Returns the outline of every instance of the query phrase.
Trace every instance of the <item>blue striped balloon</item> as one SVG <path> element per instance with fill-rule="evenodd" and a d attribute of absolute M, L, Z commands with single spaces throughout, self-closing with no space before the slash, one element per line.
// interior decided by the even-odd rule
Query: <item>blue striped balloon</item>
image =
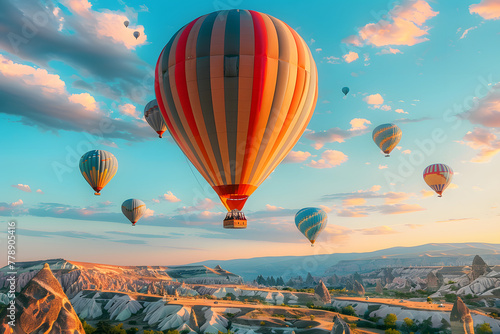
<path fill-rule="evenodd" d="M 390 152 L 394 149 L 399 142 L 402 136 L 402 132 L 398 126 L 390 123 L 380 125 L 373 130 L 372 136 L 375 143 L 386 155 L 387 158 Z"/>
<path fill-rule="evenodd" d="M 310 207 L 304 208 L 298 211 L 295 216 L 295 223 L 300 232 L 311 242 L 312 246 L 319 234 L 323 231 L 327 224 L 327 216 L 326 212 L 319 208 Z"/>
<path fill-rule="evenodd" d="M 144 202 L 138 199 L 128 199 L 122 203 L 122 211 L 125 216 L 131 221 L 133 226 L 135 226 L 136 222 L 142 217 L 146 210 L 146 206 Z"/>

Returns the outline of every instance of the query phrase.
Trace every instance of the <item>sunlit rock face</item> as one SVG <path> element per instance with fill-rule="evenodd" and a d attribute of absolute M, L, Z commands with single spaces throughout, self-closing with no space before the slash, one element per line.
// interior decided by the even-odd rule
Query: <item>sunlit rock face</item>
<path fill-rule="evenodd" d="M 460 297 L 458 297 L 453 306 L 450 316 L 450 321 L 452 332 L 454 334 L 460 334 L 464 333 L 469 334 L 474 334 L 474 330 L 473 321 L 469 310 Z"/>
<path fill-rule="evenodd" d="M 45 264 L 41 270 L 26 284 L 24 288 L 15 300 L 16 325 L 10 328 L 8 324 L 9 318 L 4 314 L 0 315 L 2 323 L 1 333 L 14 333 L 18 334 L 41 333 L 85 334 L 82 324 L 62 288 L 59 282 L 54 276 L 48 264 Z"/>
<path fill-rule="evenodd" d="M 322 303 L 327 304 L 331 303 L 331 297 L 329 292 L 322 280 L 320 280 L 320 281 L 314 290 L 315 295 Z"/>

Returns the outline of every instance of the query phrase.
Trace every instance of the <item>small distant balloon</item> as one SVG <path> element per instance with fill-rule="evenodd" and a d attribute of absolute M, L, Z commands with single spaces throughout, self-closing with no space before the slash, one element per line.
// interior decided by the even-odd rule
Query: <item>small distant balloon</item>
<path fill-rule="evenodd" d="M 84 154 L 81 158 L 79 164 L 80 171 L 85 179 L 94 190 L 96 195 L 100 195 L 100 192 L 113 177 L 117 173 L 118 163 L 116 158 L 112 153 L 102 150 L 93 150 Z"/>
<path fill-rule="evenodd" d="M 136 199 L 128 199 L 122 203 L 122 211 L 125 216 L 129 219 L 134 227 L 138 220 L 142 217 L 146 210 L 146 206 L 144 202 L 140 200 Z"/>
<path fill-rule="evenodd" d="M 164 119 L 159 109 L 156 99 L 149 102 L 146 106 L 144 110 L 144 117 L 148 123 L 158 134 L 161 139 L 163 134 L 167 129 L 167 127 Z"/>
<path fill-rule="evenodd" d="M 349 92 L 349 88 L 348 87 L 344 87 L 343 86 L 342 91 L 344 94 L 345 95 L 347 95 Z"/>
<path fill-rule="evenodd" d="M 442 194 L 451 182 L 454 173 L 452 169 L 448 166 L 444 164 L 434 164 L 429 166 L 424 170 L 423 175 L 424 180 L 430 188 L 434 190 L 438 195 L 438 197 L 442 197 Z"/>
<path fill-rule="evenodd" d="M 308 208 L 304 208 L 298 211 L 295 216 L 295 223 L 299 231 L 311 242 L 311 246 L 313 246 L 318 235 L 323 231 L 327 224 L 327 216 L 326 212 L 319 208 L 309 207 Z"/>
<path fill-rule="evenodd" d="M 386 157 L 389 157 L 390 152 L 394 149 L 399 142 L 402 136 L 402 132 L 398 126 L 391 123 L 386 123 L 388 124 L 383 124 L 377 127 L 373 131 L 372 136 L 373 140 L 378 147 L 386 154 Z"/>
<path fill-rule="evenodd" d="M 129 21 L 127 20 L 125 21 L 124 22 L 124 26 L 127 27 L 129 26 Z"/>
<path fill-rule="evenodd" d="M 140 32 L 136 31 L 133 33 L 133 35 L 136 39 L 140 36 Z"/>

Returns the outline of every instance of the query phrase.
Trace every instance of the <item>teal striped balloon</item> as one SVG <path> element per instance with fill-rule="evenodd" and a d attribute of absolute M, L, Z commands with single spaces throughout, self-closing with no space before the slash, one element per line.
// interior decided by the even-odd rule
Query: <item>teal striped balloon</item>
<path fill-rule="evenodd" d="M 112 153 L 102 150 L 93 150 L 84 154 L 80 159 L 79 166 L 81 172 L 85 179 L 95 191 L 95 195 L 100 195 L 100 192 L 113 177 L 117 173 L 118 163 L 116 158 Z"/>
<path fill-rule="evenodd" d="M 327 216 L 326 212 L 319 208 L 309 207 L 308 208 L 304 208 L 298 211 L 295 216 L 295 223 L 300 232 L 310 241 L 312 246 L 314 244 L 317 237 L 323 231 L 327 224 Z"/>
<path fill-rule="evenodd" d="M 146 206 L 144 202 L 138 199 L 128 199 L 122 203 L 122 211 L 125 216 L 131 221 L 133 226 L 135 226 L 136 222 L 142 217 L 146 210 Z"/>
<path fill-rule="evenodd" d="M 391 151 L 396 147 L 400 140 L 402 135 L 402 131 L 400 129 L 397 125 L 390 123 L 386 123 L 388 124 L 383 124 L 377 127 L 373 131 L 372 136 L 375 143 L 386 155 L 387 158 Z"/>

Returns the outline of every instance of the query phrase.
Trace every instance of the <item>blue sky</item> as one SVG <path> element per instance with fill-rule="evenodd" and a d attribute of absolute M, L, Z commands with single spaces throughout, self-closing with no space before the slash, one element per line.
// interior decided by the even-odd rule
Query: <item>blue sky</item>
<path fill-rule="evenodd" d="M 363 251 L 436 242 L 498 242 L 500 206 L 498 194 L 500 158 L 500 68 L 498 64 L 500 0 L 439 2 L 413 1 L 364 1 L 346 2 L 316 1 L 314 6 L 304 4 L 290 5 L 289 1 L 263 1 L 235 0 L 178 2 L 102 1 L 70 0 L 60 2 L 16 1 L 8 0 L 0 4 L 0 43 L 0 123 L 2 143 L 0 214 L 4 223 L 13 218 L 18 221 L 19 260 L 59 257 L 83 261 L 123 264 L 179 264 L 209 259 Z M 217 197 L 167 134 L 160 140 L 142 118 L 144 105 L 153 99 L 153 69 L 161 49 L 178 29 L 197 17 L 218 9 L 243 8 L 264 12 L 283 20 L 298 32 L 308 44 L 317 64 L 319 79 L 319 99 L 310 125 L 293 151 L 250 198 L 244 208 L 249 220 L 247 231 L 222 230 L 223 209 Z M 80 155 L 93 148 L 111 151 L 119 161 L 118 173 L 98 198 L 82 177 L 77 165 Z M 329 224 L 313 250 L 292 223 L 295 212 L 306 206 L 319 206 L 328 211 Z M 446 163 L 456 171 L 452 184 L 439 200 L 422 181 L 422 170 L 431 163 Z M 384 157 L 372 141 L 371 132 L 378 124 L 394 122 L 404 131 L 401 142 L 388 159 Z M 149 214 L 133 228 L 121 213 L 120 204 L 131 197 L 145 201 Z M 350 86 L 350 93 L 344 98 L 340 88 Z M 142 33 L 137 40 L 131 35 L 135 30 Z M 125 18 L 131 22 L 127 29 L 122 25 Z"/>

